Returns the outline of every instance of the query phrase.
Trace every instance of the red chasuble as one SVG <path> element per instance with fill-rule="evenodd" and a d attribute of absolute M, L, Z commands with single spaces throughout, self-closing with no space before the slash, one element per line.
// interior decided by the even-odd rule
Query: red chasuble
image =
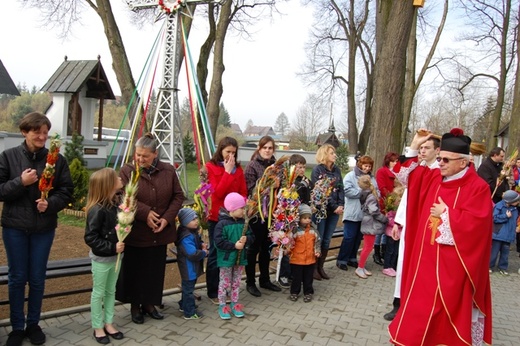
<path fill-rule="evenodd" d="M 483 343 L 491 344 L 492 334 L 492 307 L 489 275 L 488 271 L 492 236 L 492 205 L 489 187 L 485 181 L 478 176 L 474 169 L 469 169 L 462 178 L 443 183 L 440 170 L 419 166 L 410 173 L 408 180 L 408 198 L 405 240 L 406 246 L 404 258 L 400 310 L 389 326 L 391 341 L 397 345 L 451 345 L 472 345 L 472 308 L 476 307 L 485 318 Z M 442 222 L 440 218 L 430 218 L 430 209 L 440 196 L 446 204 L 454 245 L 438 244 L 435 240 L 440 234 L 437 228 Z M 408 160 L 407 165 L 417 160 Z"/>

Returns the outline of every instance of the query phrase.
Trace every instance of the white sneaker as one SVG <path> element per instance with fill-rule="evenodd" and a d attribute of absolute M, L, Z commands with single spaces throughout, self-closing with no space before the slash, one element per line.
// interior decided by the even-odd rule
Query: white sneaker
<path fill-rule="evenodd" d="M 358 268 L 360 267 L 356 268 L 355 273 L 357 276 L 363 279 L 367 279 L 369 277 L 365 274 L 364 269 L 365 268 Z"/>

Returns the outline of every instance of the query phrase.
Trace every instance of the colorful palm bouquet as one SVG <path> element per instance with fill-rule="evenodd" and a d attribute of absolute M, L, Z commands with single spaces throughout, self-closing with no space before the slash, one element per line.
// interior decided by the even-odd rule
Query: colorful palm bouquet
<path fill-rule="evenodd" d="M 208 229 L 208 224 L 207 222 L 211 208 L 211 196 L 215 190 L 210 183 L 207 174 L 207 170 L 204 168 L 202 168 L 199 173 L 200 184 L 194 192 L 194 205 L 191 207 L 196 211 L 200 221 L 201 227 L 206 230 Z"/>
<path fill-rule="evenodd" d="M 118 222 L 115 228 L 118 241 L 123 242 L 130 233 L 132 228 L 132 224 L 134 220 L 137 206 L 137 200 L 138 182 L 140 175 L 140 170 L 137 165 L 135 165 L 136 169 L 131 175 L 130 180 L 124 188 L 124 193 L 122 198 L 122 202 L 119 206 L 119 211 L 117 215 L 117 220 Z M 118 252 L 115 270 L 118 270 L 120 259 L 120 254 Z"/>
<path fill-rule="evenodd" d="M 55 165 L 58 159 L 61 145 L 62 143 L 59 134 L 55 134 L 50 140 L 50 148 L 47 155 L 46 164 L 39 181 L 39 189 L 41 192 L 41 199 L 46 200 L 48 196 L 49 192 L 52 188 L 52 184 L 55 176 Z"/>
<path fill-rule="evenodd" d="M 296 187 L 294 183 L 295 177 L 295 165 L 288 167 L 286 165 L 286 173 L 283 175 L 287 177 L 285 186 L 280 189 L 277 195 L 277 202 L 276 207 L 273 213 L 273 217 L 274 221 L 270 228 L 269 236 L 272 242 L 277 245 L 278 251 L 278 261 L 276 275 L 276 280 L 278 282 L 282 258 L 284 254 L 289 254 L 294 244 L 294 240 L 292 236 L 294 231 L 298 226 L 299 218 L 299 214 L 298 210 L 301 203 Z"/>
<path fill-rule="evenodd" d="M 511 155 L 508 160 L 504 163 L 503 167 L 498 177 L 497 178 L 496 186 L 492 194 L 491 198 L 493 198 L 498 188 L 502 183 L 505 179 L 513 179 L 512 176 L 512 168 L 515 166 L 516 160 L 518 156 L 518 147 Z"/>
<path fill-rule="evenodd" d="M 274 208 L 275 190 L 281 183 L 284 179 L 285 171 L 283 165 L 289 158 L 289 156 L 283 156 L 265 170 L 261 178 L 257 182 L 252 193 L 249 197 L 245 207 L 245 221 L 242 235 L 245 236 L 251 219 L 259 216 L 263 223 L 267 217 L 269 229 L 271 226 L 272 216 Z M 237 258 L 237 263 L 239 263 L 241 256 L 241 251 L 240 249 Z"/>
<path fill-rule="evenodd" d="M 315 217 L 317 224 L 327 217 L 327 211 L 328 199 L 334 188 L 335 179 L 327 176 L 320 176 L 316 182 L 311 192 L 310 199 L 310 206 Z"/>

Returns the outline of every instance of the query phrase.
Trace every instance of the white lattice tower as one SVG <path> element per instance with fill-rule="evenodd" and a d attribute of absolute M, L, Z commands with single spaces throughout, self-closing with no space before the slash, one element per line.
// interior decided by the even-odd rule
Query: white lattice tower
<path fill-rule="evenodd" d="M 170 0 L 127 0 L 127 3 L 132 10 L 156 8 L 161 4 L 165 9 L 172 10 L 168 13 L 165 13 L 167 23 L 166 28 L 166 35 L 164 47 L 164 54 L 163 77 L 157 99 L 157 105 L 152 125 L 151 132 L 156 136 L 158 143 L 159 156 L 161 160 L 169 162 L 175 167 L 184 192 L 187 197 L 188 190 L 183 146 L 182 139 L 181 122 L 178 95 L 178 80 L 180 64 L 181 34 L 181 19 L 182 5 L 189 3 L 207 3 L 210 1 Z"/>

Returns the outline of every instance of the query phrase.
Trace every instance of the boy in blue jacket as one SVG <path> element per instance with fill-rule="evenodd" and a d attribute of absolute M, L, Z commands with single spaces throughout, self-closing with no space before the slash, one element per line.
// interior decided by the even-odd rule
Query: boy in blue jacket
<path fill-rule="evenodd" d="M 208 254 L 207 244 L 203 243 L 199 234 L 199 220 L 195 211 L 190 208 L 183 208 L 178 212 L 178 217 L 180 222 L 180 226 L 178 230 L 178 238 L 176 243 L 177 249 L 177 261 L 182 281 L 182 297 L 179 303 L 179 310 L 184 313 L 184 319 L 188 320 L 201 318 L 203 315 L 196 313 L 195 299 L 193 294 L 196 282 L 198 277 L 203 274 L 203 263 L 204 259 Z"/>
<path fill-rule="evenodd" d="M 515 190 L 509 190 L 504 193 L 501 201 L 494 206 L 493 215 L 493 219 L 494 223 L 493 228 L 492 243 L 489 270 L 491 274 L 498 258 L 498 266 L 499 272 L 503 275 L 510 275 L 507 271 L 508 267 L 508 259 L 510 248 L 510 244 L 515 241 L 516 235 L 516 229 L 518 214 L 518 207 L 520 200 L 520 196 Z"/>

